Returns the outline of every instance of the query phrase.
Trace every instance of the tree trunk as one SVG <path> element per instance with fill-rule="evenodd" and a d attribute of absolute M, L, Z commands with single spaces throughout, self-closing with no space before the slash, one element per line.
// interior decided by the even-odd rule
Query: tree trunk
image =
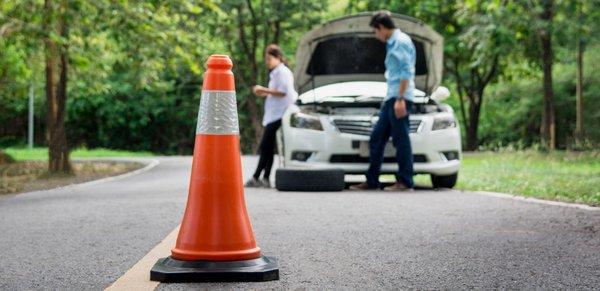
<path fill-rule="evenodd" d="M 252 128 L 253 128 L 255 138 L 252 147 L 252 151 L 255 152 L 257 151 L 262 135 L 263 128 L 262 124 L 262 120 L 257 100 L 257 96 L 251 93 L 247 101 L 247 104 L 250 116 Z M 259 83 L 258 75 L 260 74 L 259 69 L 259 65 L 255 57 L 251 61 L 252 75 L 251 79 L 253 82 L 252 86 Z"/>
<path fill-rule="evenodd" d="M 481 105 L 481 97 L 477 96 L 472 96 L 469 98 L 471 101 L 468 108 L 469 114 L 468 122 L 464 122 L 467 126 L 466 131 L 467 137 L 466 139 L 467 143 L 467 151 L 477 151 L 479 143 L 478 136 L 478 127 Z"/>
<path fill-rule="evenodd" d="M 583 127 L 583 106 L 584 102 L 583 97 L 583 60 L 585 48 L 584 47 L 584 42 L 583 37 L 579 36 L 577 47 L 577 73 L 576 96 L 576 131 L 575 129 L 576 144 L 580 145 L 583 141 L 584 134 Z M 579 3 L 579 7 L 578 11 L 580 24 L 581 26 L 582 18 L 582 3 Z"/>
<path fill-rule="evenodd" d="M 68 64 L 67 45 L 58 46 L 54 40 L 50 37 L 50 33 L 53 32 L 64 37 L 67 35 L 67 26 L 65 14 L 67 4 L 65 0 L 62 1 L 58 12 L 51 0 L 45 0 L 46 18 L 44 22 L 44 30 L 47 34 L 45 41 L 46 52 L 45 57 L 46 69 L 45 67 L 46 79 L 47 127 L 47 138 L 49 149 L 49 162 L 48 171 L 54 173 L 71 173 L 72 170 L 69 159 L 69 154 L 64 123 L 66 110 Z M 60 22 L 56 24 L 56 15 L 60 15 Z"/>
<path fill-rule="evenodd" d="M 14 162 L 14 159 L 9 155 L 5 153 L 3 152 L 5 151 L 0 150 L 0 165 L 12 163 Z"/>
<path fill-rule="evenodd" d="M 248 112 L 250 115 L 251 124 L 253 129 L 255 138 L 252 147 L 252 151 L 255 152 L 257 151 L 262 135 L 263 126 L 262 125 L 262 119 L 260 118 L 260 114 L 257 102 L 256 101 L 256 97 L 252 95 L 249 98 L 246 104 L 247 104 Z"/>
<path fill-rule="evenodd" d="M 251 87 L 259 83 L 259 65 L 256 57 L 257 41 L 259 36 L 258 23 L 255 12 L 250 1 L 246 1 L 246 6 L 249 12 L 251 21 L 250 30 L 251 35 L 247 36 L 246 29 L 247 24 L 243 13 L 244 9 L 242 4 L 238 5 L 235 9 L 237 12 L 237 20 L 238 39 L 233 41 L 238 41 L 241 45 L 242 51 L 244 55 L 244 61 L 250 69 L 249 75 L 242 75 L 241 78 L 245 86 Z M 252 151 L 256 153 L 262 134 L 262 121 L 256 95 L 250 94 L 245 100 L 245 105 L 248 110 L 250 121 L 254 134 L 254 140 L 252 144 Z"/>
<path fill-rule="evenodd" d="M 552 72 L 553 59 L 552 38 L 552 29 L 551 29 L 553 18 L 553 0 L 545 0 L 543 3 L 543 11 L 540 17 L 545 23 L 545 27 L 539 31 L 540 47 L 541 51 L 543 78 L 543 93 L 542 120 L 540 129 L 542 138 L 542 144 L 552 150 L 556 148 L 555 121 L 555 115 L 553 89 Z"/>

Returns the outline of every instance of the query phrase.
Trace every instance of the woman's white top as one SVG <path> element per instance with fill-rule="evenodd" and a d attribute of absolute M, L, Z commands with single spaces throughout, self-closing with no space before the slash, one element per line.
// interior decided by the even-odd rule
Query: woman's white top
<path fill-rule="evenodd" d="M 269 75 L 269 81 L 268 88 L 285 93 L 285 96 L 281 97 L 274 96 L 270 94 L 267 96 L 264 106 L 263 127 L 270 123 L 278 120 L 282 118 L 284 113 L 288 106 L 294 102 L 298 96 L 298 95 L 294 88 L 294 81 L 293 74 L 289 68 L 282 63 L 281 63 L 272 70 Z"/>

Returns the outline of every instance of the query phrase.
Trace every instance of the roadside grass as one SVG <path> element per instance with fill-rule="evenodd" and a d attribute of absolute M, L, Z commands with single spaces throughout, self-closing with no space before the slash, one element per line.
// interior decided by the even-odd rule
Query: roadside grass
<path fill-rule="evenodd" d="M 458 181 L 456 188 L 462 190 L 499 192 L 534 197 L 543 199 L 582 203 L 591 205 L 600 206 L 600 151 L 577 152 L 559 151 L 546 153 L 532 150 L 522 151 L 512 151 L 464 153 Z M 432 186 L 429 177 L 425 175 L 417 175 L 416 181 L 419 185 Z"/>
<path fill-rule="evenodd" d="M 31 149 L 25 148 L 13 147 L 2 150 L 7 154 L 12 157 L 15 161 L 11 163 L 0 164 L 0 194 L 4 194 L 15 193 L 47 189 L 94 180 L 110 176 L 121 174 L 141 168 L 143 165 L 139 163 L 110 161 L 72 161 L 73 173 L 68 175 L 62 174 L 50 174 L 47 172 L 48 164 L 48 148 L 35 148 Z M 71 151 L 71 158 L 93 158 L 116 157 L 137 157 L 152 156 L 153 154 L 149 152 L 134 152 L 118 150 L 102 149 L 90 149 L 81 148 Z"/>
<path fill-rule="evenodd" d="M 464 153 L 456 189 L 475 191 L 489 191 L 534 197 L 543 199 L 582 203 L 591 205 L 600 206 L 600 151 L 575 152 L 567 151 L 543 152 L 532 150 L 519 151 L 509 150 L 502 150 L 497 152 L 488 151 L 484 152 Z M 105 149 L 80 149 L 72 150 L 71 157 L 136 157 L 153 156 L 152 152 L 135 152 Z M 17 161 L 35 160 L 40 161 L 47 161 L 47 148 L 7 148 L 3 150 Z M 418 185 L 431 187 L 429 175 L 416 175 L 415 180 Z"/>
<path fill-rule="evenodd" d="M 35 160 L 21 161 L 0 165 L 0 195 L 5 194 L 24 192 L 46 189 L 50 189 L 67 185 L 89 181 L 120 174 L 135 170 L 140 168 L 144 165 L 140 163 L 127 162 L 107 161 L 103 162 L 99 161 L 76 161 L 72 162 L 73 170 L 73 174 L 48 174 L 47 170 L 48 166 L 47 161 Z"/>
<path fill-rule="evenodd" d="M 150 152 L 134 152 L 130 151 L 106 149 L 100 148 L 92 149 L 78 148 L 71 151 L 71 158 L 92 158 L 115 157 L 140 157 L 153 156 L 154 154 Z M 17 161 L 34 160 L 48 160 L 48 149 L 44 147 L 37 147 L 32 149 L 17 147 L 10 147 L 3 150 Z"/>

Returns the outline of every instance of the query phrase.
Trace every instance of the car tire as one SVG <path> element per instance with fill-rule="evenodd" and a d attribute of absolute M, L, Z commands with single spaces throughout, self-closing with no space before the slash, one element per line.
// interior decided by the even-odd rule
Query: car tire
<path fill-rule="evenodd" d="M 344 175 L 344 171 L 340 169 L 317 169 L 311 170 L 289 169 L 277 169 L 276 174 L 275 186 L 277 190 L 282 191 L 341 191 L 345 189 Z"/>
<path fill-rule="evenodd" d="M 431 175 L 431 181 L 433 185 L 434 188 L 452 188 L 456 185 L 458 173 L 454 173 L 456 174 L 442 176 L 438 175 Z"/>

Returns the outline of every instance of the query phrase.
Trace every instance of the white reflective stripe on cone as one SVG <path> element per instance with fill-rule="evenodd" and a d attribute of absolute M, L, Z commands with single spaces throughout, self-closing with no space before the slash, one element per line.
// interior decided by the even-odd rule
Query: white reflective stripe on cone
<path fill-rule="evenodd" d="M 201 97 L 196 134 L 220 134 L 224 135 L 235 134 L 239 134 L 239 130 L 237 110 L 236 95 L 235 91 L 214 91 L 204 90 Z"/>

